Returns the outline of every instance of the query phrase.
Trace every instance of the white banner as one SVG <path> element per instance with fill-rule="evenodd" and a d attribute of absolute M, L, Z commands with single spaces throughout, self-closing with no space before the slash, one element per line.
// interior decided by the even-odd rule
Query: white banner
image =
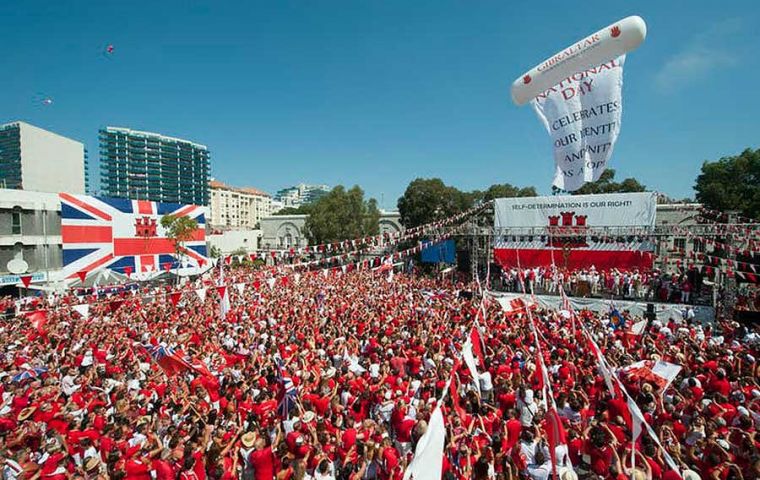
<path fill-rule="evenodd" d="M 436 406 L 431 416 L 427 429 L 418 442 L 412 460 L 404 473 L 403 480 L 440 480 L 443 463 L 443 459 L 446 431 L 444 419 L 441 410 L 440 406 Z"/>
<path fill-rule="evenodd" d="M 552 139 L 556 166 L 553 185 L 565 191 L 575 191 L 588 182 L 597 181 L 606 168 L 619 132 L 622 112 L 622 89 L 625 54 L 598 66 L 571 75 L 533 100 L 532 104 Z"/>
<path fill-rule="evenodd" d="M 633 193 L 536 197 L 502 198 L 495 200 L 494 228 L 525 227 L 550 227 L 561 233 L 562 229 L 576 231 L 589 227 L 628 226 L 654 226 L 656 214 L 656 194 L 652 192 Z"/>

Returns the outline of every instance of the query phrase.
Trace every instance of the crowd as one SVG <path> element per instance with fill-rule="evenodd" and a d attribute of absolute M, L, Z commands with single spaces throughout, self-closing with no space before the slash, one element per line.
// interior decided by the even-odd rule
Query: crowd
<path fill-rule="evenodd" d="M 704 326 L 679 318 L 650 322 L 642 335 L 632 337 L 619 320 L 613 329 L 606 315 L 582 311 L 570 317 L 551 310 L 503 309 L 496 300 L 482 303 L 475 286 L 412 275 L 363 271 L 292 274 L 272 280 L 269 272 L 240 269 L 225 274 L 226 290 L 217 289 L 214 275 L 179 287 L 153 286 L 111 295 L 55 296 L 24 302 L 20 313 L 0 325 L 0 394 L 0 457 L 3 479 L 348 479 L 401 480 L 441 396 L 446 430 L 442 479 L 547 479 L 556 471 L 560 479 L 668 480 L 680 478 L 666 463 L 666 451 L 683 477 L 722 480 L 759 478 L 760 470 L 758 333 L 726 321 Z M 620 378 L 665 450 L 643 432 L 635 442 L 635 467 L 631 466 L 632 417 L 620 392 L 613 397 L 588 338 L 597 343 L 612 371 L 642 359 L 658 359 L 683 366 L 680 375 L 664 390 L 649 378 L 622 374 Z M 545 418 L 550 402 L 543 398 L 536 344 L 540 349 L 567 440 L 550 452 Z M 476 380 L 458 356 L 476 323 L 480 326 L 483 358 Z M 222 315 L 220 294 L 228 297 L 229 309 Z"/>
<path fill-rule="evenodd" d="M 610 297 L 690 304 L 695 302 L 703 287 L 703 279 L 701 274 L 693 269 L 683 273 L 669 273 L 656 270 L 642 271 L 638 269 L 622 269 L 598 270 L 593 266 L 587 269 L 567 270 L 548 267 L 525 268 L 521 270 L 522 278 L 526 279 L 528 289 L 533 288 L 534 293 L 558 294 L 560 285 L 565 292 L 579 297 Z M 520 270 L 514 268 L 502 270 L 500 282 L 507 291 L 521 291 Z"/>

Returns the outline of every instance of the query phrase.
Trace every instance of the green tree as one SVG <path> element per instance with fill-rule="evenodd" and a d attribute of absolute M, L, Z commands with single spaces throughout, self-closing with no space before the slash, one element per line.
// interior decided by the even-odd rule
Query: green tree
<path fill-rule="evenodd" d="M 535 187 L 524 187 L 522 188 L 514 186 L 508 183 L 503 184 L 497 184 L 491 185 L 488 189 L 483 192 L 472 192 L 481 194 L 479 201 L 487 202 L 497 198 L 526 197 L 534 197 L 538 195 Z"/>
<path fill-rule="evenodd" d="M 277 216 L 282 215 L 291 215 L 310 214 L 314 203 L 309 203 L 296 207 L 285 207 L 278 211 L 272 214 Z"/>
<path fill-rule="evenodd" d="M 339 185 L 313 203 L 304 227 L 304 233 L 309 239 L 311 243 L 327 243 L 371 235 L 379 234 L 379 221 L 380 213 L 377 207 L 377 202 L 373 199 L 365 200 L 363 190 L 356 185 L 347 191 L 343 186 Z"/>
<path fill-rule="evenodd" d="M 448 186 L 439 178 L 425 179 L 417 178 L 408 185 L 404 193 L 397 203 L 402 223 L 407 229 L 420 225 L 444 219 L 471 208 L 475 199 L 473 195 L 462 192 L 454 187 Z"/>
<path fill-rule="evenodd" d="M 634 178 L 627 178 L 620 182 L 614 182 L 615 172 L 614 168 L 605 170 L 597 181 L 584 184 L 581 188 L 573 192 L 566 192 L 552 186 L 552 194 L 564 194 L 569 193 L 574 195 L 585 194 L 620 193 L 637 192 L 645 192 L 647 187 Z"/>
<path fill-rule="evenodd" d="M 725 157 L 713 162 L 705 161 L 697 178 L 694 188 L 696 192 L 696 199 L 709 208 L 724 211 L 738 211 L 741 215 L 752 218 L 760 217 L 760 149 L 746 149 L 740 155 Z"/>
<path fill-rule="evenodd" d="M 178 259 L 184 259 L 185 255 L 185 249 L 184 244 L 188 241 L 192 239 L 194 232 L 198 229 L 198 225 L 197 221 L 186 216 L 165 215 L 160 219 L 161 226 L 166 230 L 166 237 L 170 239 L 174 247 Z"/>

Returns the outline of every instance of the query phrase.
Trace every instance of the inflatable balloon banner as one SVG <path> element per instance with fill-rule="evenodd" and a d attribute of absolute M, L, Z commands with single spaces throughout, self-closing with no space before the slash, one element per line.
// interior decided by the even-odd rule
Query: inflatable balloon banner
<path fill-rule="evenodd" d="M 646 25 L 639 16 L 631 16 L 613 24 L 585 38 L 552 56 L 527 72 L 513 82 L 511 91 L 513 100 L 519 106 L 530 101 L 553 141 L 555 164 L 554 186 L 565 191 L 575 191 L 588 182 L 597 181 L 606 168 L 619 133 L 622 110 L 622 79 L 625 53 L 637 48 L 643 41 L 646 35 Z"/>

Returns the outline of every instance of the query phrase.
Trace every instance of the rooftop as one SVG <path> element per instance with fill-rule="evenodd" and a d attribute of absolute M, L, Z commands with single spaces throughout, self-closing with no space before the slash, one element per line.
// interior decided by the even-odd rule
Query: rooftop
<path fill-rule="evenodd" d="M 230 186 L 222 182 L 215 180 L 211 180 L 209 183 L 209 187 L 212 189 L 227 190 L 253 195 L 263 196 L 270 197 L 268 193 L 258 189 L 251 187 L 236 187 Z"/>
<path fill-rule="evenodd" d="M 199 148 L 208 150 L 207 146 L 181 138 L 167 136 L 162 134 L 151 132 L 135 130 L 127 128 L 107 126 L 104 131 L 111 133 L 121 133 L 131 135 L 149 137 L 157 137 L 163 140 L 176 142 L 187 143 Z"/>

